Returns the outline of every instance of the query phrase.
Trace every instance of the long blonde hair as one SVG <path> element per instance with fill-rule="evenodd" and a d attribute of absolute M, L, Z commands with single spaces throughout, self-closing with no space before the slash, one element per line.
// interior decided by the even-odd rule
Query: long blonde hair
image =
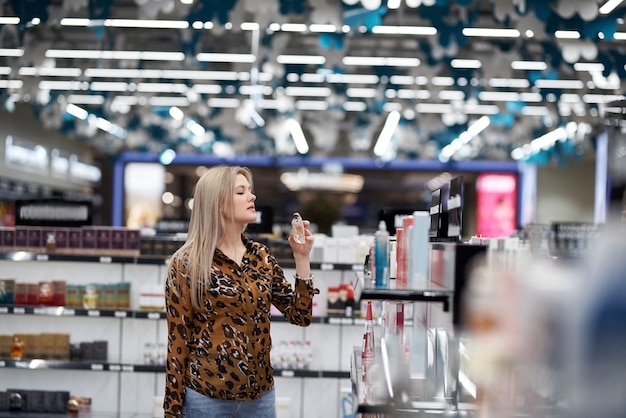
<path fill-rule="evenodd" d="M 201 308 L 203 299 L 211 283 L 211 276 L 212 262 L 217 245 L 224 237 L 226 229 L 226 220 L 223 215 L 224 213 L 233 216 L 233 200 L 236 175 L 242 174 L 252 186 L 252 174 L 248 167 L 219 165 L 208 169 L 200 178 L 195 187 L 187 240 L 183 245 L 171 258 L 169 267 L 186 252 L 188 252 L 188 273 L 191 280 L 190 290 L 192 305 L 197 309 Z M 171 282 L 174 277 L 169 277 L 171 289 L 176 289 Z"/>

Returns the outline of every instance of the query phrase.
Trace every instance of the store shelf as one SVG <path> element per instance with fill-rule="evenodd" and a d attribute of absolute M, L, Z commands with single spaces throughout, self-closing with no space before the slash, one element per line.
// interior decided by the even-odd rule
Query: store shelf
<path fill-rule="evenodd" d="M 165 373 L 165 365 L 130 364 L 86 361 L 68 361 L 33 359 L 28 360 L 0 360 L 0 368 L 8 368 L 32 370 L 82 370 L 98 372 L 106 371 L 115 372 L 138 373 Z M 349 378 L 351 373 L 344 371 L 337 371 L 298 369 L 274 369 L 274 374 L 276 377 L 299 378 Z"/>
<path fill-rule="evenodd" d="M 27 412 L 23 411 L 13 412 L 0 411 L 0 418 L 17 418 L 15 417 L 24 418 L 75 418 L 78 416 L 84 416 L 86 415 L 90 418 L 152 418 L 153 414 L 144 414 L 128 412 L 130 413 L 105 412 L 73 413 L 58 413 L 36 412 Z"/>
<path fill-rule="evenodd" d="M 166 316 L 165 312 L 147 311 L 120 310 L 108 309 L 89 309 L 71 308 L 59 306 L 58 307 L 42 306 L 35 307 L 31 306 L 0 306 L 0 315 L 4 314 L 9 315 L 36 315 L 45 316 L 68 317 L 90 317 L 99 318 L 103 317 L 120 318 L 155 319 L 165 319 Z"/>
<path fill-rule="evenodd" d="M 34 261 L 43 262 L 78 262 L 112 264 L 144 264 L 163 265 L 169 262 L 169 257 L 149 256 L 118 256 L 96 255 L 42 253 L 23 251 L 18 251 L 14 252 L 4 252 L 0 253 L 0 260 L 6 260 L 20 262 L 30 262 Z M 332 271 L 363 271 L 363 265 L 359 264 L 311 262 L 311 270 Z M 295 262 L 292 260 L 281 261 L 282 268 L 295 268 Z"/>

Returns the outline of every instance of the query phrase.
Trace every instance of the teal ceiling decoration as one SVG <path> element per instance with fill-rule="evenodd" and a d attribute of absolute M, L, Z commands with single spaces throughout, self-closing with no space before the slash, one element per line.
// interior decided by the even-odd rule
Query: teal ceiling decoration
<path fill-rule="evenodd" d="M 512 159 L 512 152 L 553 129 L 573 123 L 589 127 L 570 145 L 551 146 L 556 156 L 525 156 L 536 161 L 564 161 L 594 147 L 587 145 L 601 129 L 606 103 L 622 99 L 626 90 L 626 1 L 607 12 L 604 0 L 89 0 L 0 1 L 0 106 L 9 113 L 19 104 L 30 106 L 43 125 L 84 140 L 105 154 L 144 149 L 157 154 L 169 149 L 179 153 L 208 153 L 221 157 L 237 155 L 298 155 L 288 124 L 299 123 L 309 144 L 306 157 L 343 156 L 370 157 L 387 115 L 396 110 L 402 116 L 383 159 L 438 158 L 441 150 L 483 116 L 490 118 L 490 125 L 450 159 L 455 160 L 482 158 Z"/>

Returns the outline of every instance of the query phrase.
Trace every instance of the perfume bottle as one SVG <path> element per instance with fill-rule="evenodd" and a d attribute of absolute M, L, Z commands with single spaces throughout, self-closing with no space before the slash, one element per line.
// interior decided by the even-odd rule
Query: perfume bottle
<path fill-rule="evenodd" d="M 13 341 L 10 348 L 10 356 L 12 360 L 20 361 L 22 358 L 24 354 L 24 348 L 25 344 L 24 343 L 18 336 L 14 336 Z"/>
<path fill-rule="evenodd" d="M 305 239 L 305 233 L 303 221 L 301 217 L 298 213 L 294 213 L 291 222 L 294 240 L 297 244 L 305 244 L 306 240 Z"/>
<path fill-rule="evenodd" d="M 372 312 L 372 302 L 368 300 L 367 305 L 365 327 L 363 338 L 363 344 L 361 354 L 363 380 L 367 386 L 368 380 L 368 371 L 375 359 L 375 351 L 374 328 Z"/>

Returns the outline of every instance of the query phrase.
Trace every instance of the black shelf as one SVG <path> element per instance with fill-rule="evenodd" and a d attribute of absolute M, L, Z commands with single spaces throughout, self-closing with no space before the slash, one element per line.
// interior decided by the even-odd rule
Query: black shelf
<path fill-rule="evenodd" d="M 392 290 L 386 289 L 372 289 L 366 288 L 361 292 L 360 299 L 363 300 L 383 300 L 406 301 L 435 302 L 443 304 L 443 311 L 448 312 L 450 308 L 450 300 L 453 296 L 453 292 L 449 291 L 417 290 L 400 290 L 396 289 Z"/>

